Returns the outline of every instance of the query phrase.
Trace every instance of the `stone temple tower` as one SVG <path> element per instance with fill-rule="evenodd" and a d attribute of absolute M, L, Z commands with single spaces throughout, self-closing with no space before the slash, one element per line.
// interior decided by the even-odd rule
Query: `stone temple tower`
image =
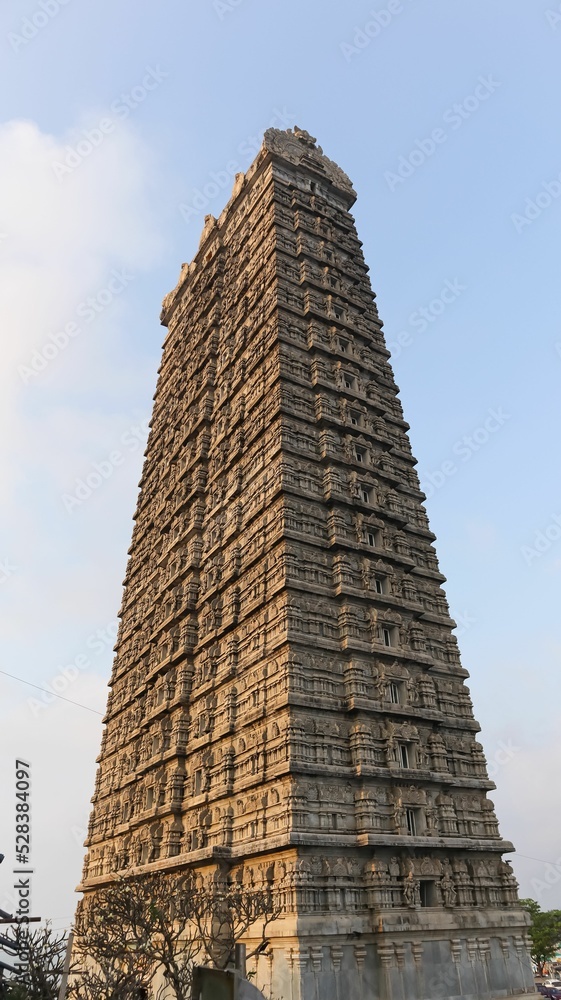
<path fill-rule="evenodd" d="M 268 130 L 253 166 L 237 176 L 231 199 L 218 219 L 207 215 L 199 250 L 163 303 L 162 322 L 168 327 L 135 521 L 81 889 L 91 893 L 115 872 L 229 865 L 246 884 L 271 883 L 285 912 L 271 927 L 269 950 L 257 962 L 257 984 L 283 1000 L 393 1000 L 516 996 L 534 991 L 526 944 L 526 916 L 517 903 L 516 882 L 500 854 L 513 848 L 499 835 L 484 758 L 451 620 L 392 370 L 350 207 L 356 198 L 351 183 L 305 130 Z"/>

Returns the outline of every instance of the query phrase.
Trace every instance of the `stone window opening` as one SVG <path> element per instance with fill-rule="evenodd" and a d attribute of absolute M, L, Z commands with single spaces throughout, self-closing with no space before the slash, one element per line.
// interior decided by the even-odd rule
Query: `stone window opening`
<path fill-rule="evenodd" d="M 419 884 L 420 903 L 421 907 L 433 907 L 437 905 L 436 896 L 436 884 L 434 880 L 422 879 Z"/>
<path fill-rule="evenodd" d="M 388 690 L 390 703 L 395 704 L 401 704 L 401 694 L 400 685 L 394 681 L 390 681 L 388 686 Z"/>
<path fill-rule="evenodd" d="M 371 495 L 372 491 L 367 485 L 363 484 L 360 487 L 360 495 L 363 502 L 367 503 L 371 503 Z"/>
<path fill-rule="evenodd" d="M 360 422 L 360 413 L 354 410 L 350 410 L 350 421 L 351 425 L 355 426 L 359 426 Z"/>
<path fill-rule="evenodd" d="M 390 627 L 382 627 L 382 637 L 383 645 L 387 647 L 394 645 L 394 629 Z"/>
<path fill-rule="evenodd" d="M 399 762 L 402 768 L 409 769 L 412 765 L 410 748 L 408 744 L 400 743 L 398 746 L 398 756 Z"/>
<path fill-rule="evenodd" d="M 419 810 L 412 808 L 406 808 L 405 813 L 407 832 L 410 836 L 416 836 L 418 832 L 419 821 Z"/>

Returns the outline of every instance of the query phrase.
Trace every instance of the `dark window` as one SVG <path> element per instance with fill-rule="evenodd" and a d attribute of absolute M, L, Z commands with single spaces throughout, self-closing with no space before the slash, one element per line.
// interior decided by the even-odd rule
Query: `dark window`
<path fill-rule="evenodd" d="M 399 685 L 395 682 L 391 681 L 389 685 L 389 699 L 392 704 L 400 704 L 400 692 Z"/>
<path fill-rule="evenodd" d="M 435 882 L 430 880 L 421 880 L 419 888 L 420 894 L 420 903 L 422 907 L 430 907 L 435 905 Z"/>
<path fill-rule="evenodd" d="M 405 809 L 406 815 L 406 822 L 408 834 L 412 836 L 415 836 L 417 832 L 417 816 L 418 810 L 410 808 Z"/>

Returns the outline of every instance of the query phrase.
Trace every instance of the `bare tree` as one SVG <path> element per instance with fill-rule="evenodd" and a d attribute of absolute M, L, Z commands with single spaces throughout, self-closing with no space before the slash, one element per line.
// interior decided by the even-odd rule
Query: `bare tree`
<path fill-rule="evenodd" d="M 79 904 L 75 925 L 75 962 L 69 981 L 67 995 L 82 1000 L 137 1000 L 150 984 L 156 971 L 147 949 L 151 935 L 147 928 L 148 922 L 143 911 L 151 901 L 138 885 L 120 879 L 109 888 L 100 890 Z"/>
<path fill-rule="evenodd" d="M 275 903 L 271 885 L 256 886 L 252 884 L 248 887 L 229 879 L 226 870 L 217 869 L 210 886 L 201 886 L 192 894 L 190 913 L 187 919 L 194 921 L 201 942 L 208 958 L 216 968 L 223 969 L 232 961 L 235 944 L 245 936 L 251 927 L 261 926 L 261 943 L 246 957 L 250 958 L 265 948 L 268 923 L 279 917 L 282 911 Z"/>
<path fill-rule="evenodd" d="M 75 929 L 78 954 L 88 957 L 74 973 L 69 991 L 77 1000 L 131 1000 L 135 1000 L 160 981 L 157 994 L 169 993 L 178 1000 L 190 996 L 193 965 L 199 963 L 210 963 L 217 968 L 224 969 L 233 958 L 234 946 L 250 929 L 260 927 L 262 949 L 268 923 L 280 915 L 280 908 L 275 907 L 271 887 L 244 886 L 232 880 L 226 870 L 218 870 L 206 881 L 190 872 L 175 874 L 150 873 L 120 877 L 106 887 L 89 894 L 80 905 Z"/>
<path fill-rule="evenodd" d="M 55 932 L 49 922 L 35 929 L 24 923 L 16 924 L 13 934 L 14 948 L 17 953 L 21 969 L 4 982 L 4 995 L 11 1000 L 57 1000 L 63 970 L 68 938 L 66 931 Z"/>
<path fill-rule="evenodd" d="M 115 955 L 108 957 L 101 957 L 94 961 L 83 964 L 79 963 L 74 969 L 67 988 L 66 996 L 78 998 L 82 1000 L 140 1000 L 147 995 L 151 977 L 144 974 L 141 968 L 120 957 Z"/>

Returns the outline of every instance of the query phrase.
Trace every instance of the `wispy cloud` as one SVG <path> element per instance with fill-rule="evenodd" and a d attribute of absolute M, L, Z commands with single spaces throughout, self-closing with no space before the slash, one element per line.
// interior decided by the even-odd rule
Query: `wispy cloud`
<path fill-rule="evenodd" d="M 152 391 L 158 346 L 148 364 L 137 349 L 138 323 L 133 321 L 136 290 L 144 274 L 158 263 L 164 244 L 149 201 L 155 181 L 153 156 L 138 137 L 133 123 L 123 122 L 91 158 L 59 184 L 51 164 L 63 156 L 69 137 L 44 134 L 32 121 L 14 121 L 0 127 L 0 231 L 9 235 L 0 244 L 4 277 L 0 290 L 0 322 L 3 333 L 0 372 L 0 422 L 9 431 L 0 438 L 1 485 L 0 522 L 8 534 L 0 538 L 1 625 L 3 640 L 0 715 L 5 752 L 33 757 L 36 827 L 41 833 L 34 906 L 52 913 L 47 891 L 54 858 L 74 852 L 73 871 L 79 876 L 81 852 L 71 830 L 86 825 L 100 735 L 99 711 L 103 713 L 112 642 L 107 643 L 91 668 L 75 674 L 69 669 L 84 637 L 116 615 L 126 547 L 114 545 L 116 511 L 122 510 L 120 532 L 131 518 L 142 459 L 144 425 L 137 440 L 131 440 L 131 426 L 142 425 Z M 105 472 L 109 455 L 120 466 L 76 517 L 70 519 L 60 499 L 63 492 L 75 492 L 75 480 L 98 465 Z M 72 676 L 72 688 L 35 717 L 31 736 L 29 699 L 42 694 L 4 674 L 22 677 L 42 688 L 51 679 L 53 692 Z M 0 815 L 0 837 L 11 843 L 11 816 Z M 80 336 L 72 336 L 68 325 L 80 319 Z M 60 817 L 51 837 L 49 814 Z M 5 779 L 0 775 L 0 796 L 6 801 Z M 22 365 L 34 373 L 22 378 Z"/>

